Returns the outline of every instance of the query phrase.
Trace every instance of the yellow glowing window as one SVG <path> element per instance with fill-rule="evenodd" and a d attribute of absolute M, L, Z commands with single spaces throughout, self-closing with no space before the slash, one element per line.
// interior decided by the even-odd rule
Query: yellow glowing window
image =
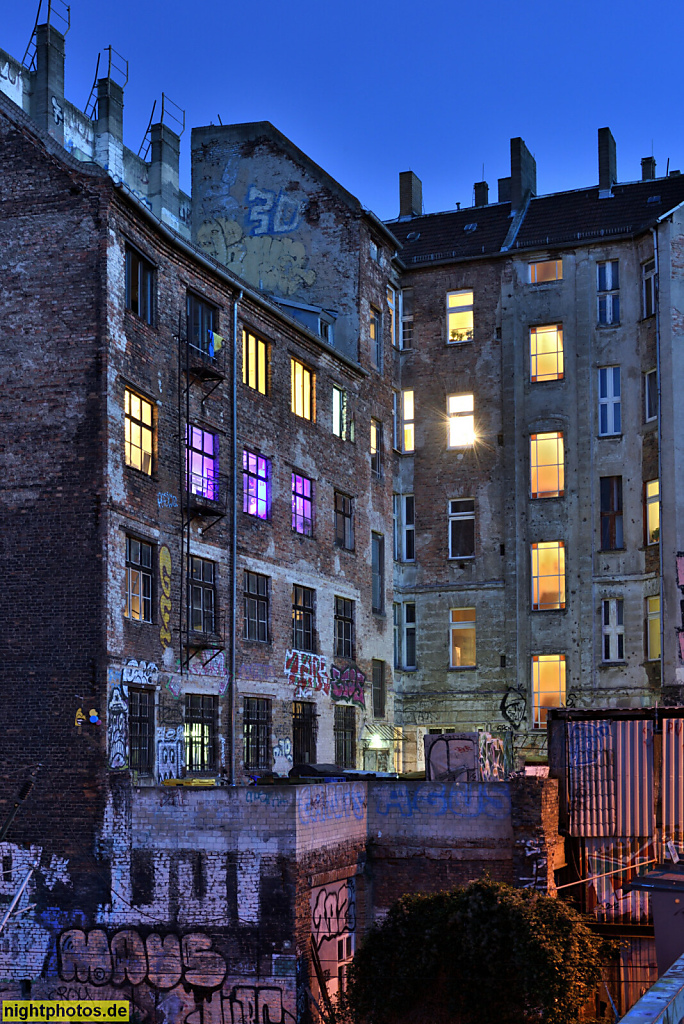
<path fill-rule="evenodd" d="M 152 472 L 152 439 L 153 407 L 151 403 L 128 389 L 125 389 L 125 464 L 139 470 L 150 476 Z"/>
<path fill-rule="evenodd" d="M 562 259 L 548 260 L 531 263 L 529 264 L 530 282 L 534 284 L 540 284 L 555 281 L 562 280 Z"/>
<path fill-rule="evenodd" d="M 459 291 L 447 293 L 447 337 L 448 345 L 472 340 L 473 336 L 473 302 L 474 296 L 472 291 Z"/>
<path fill-rule="evenodd" d="M 660 538 L 660 505 L 659 480 L 646 481 L 645 488 L 646 514 L 646 525 L 647 543 L 649 545 L 658 543 Z"/>
<path fill-rule="evenodd" d="M 470 394 L 448 395 L 447 402 L 448 436 L 448 448 L 464 447 L 474 444 L 475 439 L 474 416 L 474 396 Z"/>
<path fill-rule="evenodd" d="M 564 494 L 564 442 L 562 432 L 549 432 L 551 433 L 534 434 L 530 437 L 531 491 L 531 498 L 550 497 L 558 497 Z"/>
<path fill-rule="evenodd" d="M 267 387 L 267 346 L 265 342 L 247 331 L 243 330 L 242 340 L 243 344 L 242 349 L 243 354 L 242 373 L 243 383 L 262 394 L 266 395 Z"/>
<path fill-rule="evenodd" d="M 564 609 L 565 605 L 565 553 L 564 542 L 559 541 L 535 543 L 531 545 L 532 567 L 532 610 Z"/>
<path fill-rule="evenodd" d="M 530 327 L 531 382 L 537 382 L 551 380 L 563 379 L 564 372 L 563 349 L 563 330 L 561 325 Z"/>
<path fill-rule="evenodd" d="M 566 660 L 565 655 L 554 654 L 534 656 L 532 660 L 533 716 L 533 724 L 535 728 L 542 728 L 546 726 L 548 708 L 564 707 L 566 698 Z"/>
<path fill-rule="evenodd" d="M 476 608 L 459 608 L 450 610 L 450 644 L 451 658 L 450 663 L 451 667 L 470 667 L 476 665 Z"/>
<path fill-rule="evenodd" d="M 291 410 L 296 415 L 309 420 L 313 419 L 312 412 L 312 375 L 310 370 L 297 360 L 292 357 L 291 362 Z"/>
<path fill-rule="evenodd" d="M 648 660 L 659 660 L 661 656 L 661 639 L 660 616 L 660 596 L 647 598 L 647 638 L 648 650 L 647 652 Z"/>
<path fill-rule="evenodd" d="M 402 392 L 402 416 L 403 452 L 413 452 L 415 448 L 415 428 L 414 405 L 414 394 L 413 390 L 406 390 Z"/>

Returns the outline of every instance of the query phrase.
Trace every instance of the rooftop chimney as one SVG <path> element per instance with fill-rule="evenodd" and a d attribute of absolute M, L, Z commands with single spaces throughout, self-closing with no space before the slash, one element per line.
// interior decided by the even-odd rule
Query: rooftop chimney
<path fill-rule="evenodd" d="M 36 27 L 36 67 L 32 99 L 32 115 L 35 122 L 63 145 L 64 141 L 64 80 L 65 46 L 64 36 L 47 23 Z"/>
<path fill-rule="evenodd" d="M 422 215 L 422 181 L 411 171 L 403 171 L 399 175 L 400 218 L 410 218 Z"/>
<path fill-rule="evenodd" d="M 641 159 L 642 176 L 642 180 L 648 180 L 655 179 L 656 175 L 656 163 L 655 159 L 653 156 L 647 157 Z"/>
<path fill-rule="evenodd" d="M 529 197 L 536 195 L 536 161 L 530 153 L 522 139 L 518 137 L 510 140 L 511 166 L 511 197 L 512 211 L 520 211 Z"/>
<path fill-rule="evenodd" d="M 179 168 L 180 136 L 163 123 L 158 123 L 151 126 L 151 160 L 149 174 L 149 187 L 148 196 L 152 204 L 152 210 L 161 221 L 170 225 L 179 231 Z"/>
<path fill-rule="evenodd" d="M 511 202 L 511 176 L 498 179 L 498 203 Z"/>
<path fill-rule="evenodd" d="M 488 193 L 489 189 L 487 181 L 482 181 L 474 183 L 474 203 L 475 207 L 479 207 L 488 205 Z"/>
<path fill-rule="evenodd" d="M 95 129 L 95 160 L 108 170 L 111 176 L 120 180 L 124 180 L 123 153 L 123 87 L 109 77 L 97 80 L 97 119 Z"/>
<path fill-rule="evenodd" d="M 599 185 L 599 192 L 610 195 L 612 187 L 617 181 L 616 146 L 615 141 L 609 128 L 605 127 L 598 130 Z"/>

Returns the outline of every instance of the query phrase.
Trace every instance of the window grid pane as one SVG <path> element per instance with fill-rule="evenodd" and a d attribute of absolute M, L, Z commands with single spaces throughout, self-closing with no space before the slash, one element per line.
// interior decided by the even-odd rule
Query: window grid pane
<path fill-rule="evenodd" d="M 312 652 L 314 651 L 314 590 L 296 585 L 293 588 L 293 603 L 292 608 L 293 632 L 292 645 L 294 649 Z"/>
<path fill-rule="evenodd" d="M 565 550 L 563 541 L 531 544 L 532 566 L 532 610 L 542 610 L 563 609 L 565 605 Z"/>
<path fill-rule="evenodd" d="M 474 499 L 457 499 L 449 501 L 449 519 L 448 523 L 449 537 L 449 558 L 469 558 L 474 556 L 475 550 L 475 504 Z"/>
<path fill-rule="evenodd" d="M 185 694 L 185 733 L 186 763 L 188 771 L 214 771 L 216 764 L 216 746 L 218 707 L 217 697 L 192 694 Z"/>
<path fill-rule="evenodd" d="M 312 522 L 312 482 L 307 478 L 292 472 L 292 529 L 297 533 L 311 537 L 313 533 Z"/>
<path fill-rule="evenodd" d="M 534 434 L 530 436 L 531 492 L 531 498 L 552 497 L 558 497 L 564 495 L 564 441 L 562 432 L 552 432 L 541 434 Z"/>
<path fill-rule="evenodd" d="M 353 519 L 353 499 L 339 492 L 335 492 L 335 541 L 337 545 L 348 550 L 353 550 L 354 546 Z"/>
<path fill-rule="evenodd" d="M 354 659 L 354 601 L 335 596 L 334 630 L 335 656 L 350 659 Z"/>
<path fill-rule="evenodd" d="M 530 327 L 531 382 L 537 382 L 563 379 L 564 373 L 563 342 L 563 330 L 561 325 Z"/>
<path fill-rule="evenodd" d="M 312 375 L 310 370 L 297 360 L 292 357 L 291 362 L 291 410 L 295 415 L 308 420 L 312 420 Z"/>
<path fill-rule="evenodd" d="M 124 616 L 137 621 L 152 622 L 152 546 L 127 535 L 126 542 L 125 597 Z"/>
<path fill-rule="evenodd" d="M 269 769 L 272 763 L 271 736 L 271 701 L 267 699 L 255 698 L 244 698 L 243 709 L 243 736 L 244 750 L 243 754 L 245 768 L 260 769 Z"/>
<path fill-rule="evenodd" d="M 131 769 L 145 774 L 152 772 L 154 748 L 153 740 L 154 736 L 154 692 L 129 688 L 129 737 L 130 765 Z"/>
<path fill-rule="evenodd" d="M 125 389 L 125 461 L 126 465 L 141 471 L 148 475 L 152 475 L 152 438 L 153 408 L 152 404 L 128 389 Z"/>
<path fill-rule="evenodd" d="M 270 460 L 247 450 L 243 450 L 243 512 L 264 519 L 268 519 L 270 512 Z"/>
<path fill-rule="evenodd" d="M 356 768 L 356 713 L 354 708 L 336 704 L 334 714 L 335 763 L 340 767 L 351 769 Z"/>
<path fill-rule="evenodd" d="M 266 342 L 243 329 L 242 337 L 243 353 L 242 379 L 244 384 L 261 394 L 266 396 L 267 390 L 268 366 L 268 351 Z"/>
<path fill-rule="evenodd" d="M 447 293 L 447 340 L 450 345 L 472 340 L 474 324 L 473 304 L 474 298 L 472 290 Z"/>
<path fill-rule="evenodd" d="M 450 609 L 450 667 L 474 667 L 476 663 L 476 608 L 471 608 Z"/>
<path fill-rule="evenodd" d="M 565 655 L 554 654 L 534 656 L 532 660 L 533 692 L 533 727 L 538 728 L 546 728 L 547 712 L 549 707 L 564 707 L 566 697 L 566 660 Z"/>

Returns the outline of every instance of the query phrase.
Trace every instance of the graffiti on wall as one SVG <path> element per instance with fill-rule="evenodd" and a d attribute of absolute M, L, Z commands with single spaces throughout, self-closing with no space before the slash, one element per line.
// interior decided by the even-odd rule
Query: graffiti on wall
<path fill-rule="evenodd" d="M 522 688 L 518 688 L 508 687 L 501 702 L 500 709 L 503 716 L 511 725 L 513 729 L 518 730 L 525 720 L 527 712 L 527 701 L 526 694 Z"/>
<path fill-rule="evenodd" d="M 343 784 L 337 784 L 306 786 L 297 787 L 297 807 L 299 819 L 302 825 L 311 825 L 344 818 L 353 818 L 360 821 L 364 819 L 366 810 L 366 793 L 364 785 L 359 783 Z"/>
<path fill-rule="evenodd" d="M 300 221 L 301 201 L 282 191 L 278 192 L 268 189 L 262 189 L 252 184 L 247 191 L 247 199 L 248 209 L 244 219 L 248 231 L 251 236 L 281 234 L 293 231 L 298 227 Z"/>
<path fill-rule="evenodd" d="M 185 749 L 184 728 L 183 724 L 174 726 L 161 726 L 157 728 L 157 777 L 159 782 L 169 779 L 180 778 L 182 769 L 185 763 Z"/>
<path fill-rule="evenodd" d="M 366 677 L 361 671 L 354 667 L 349 667 L 342 670 L 332 664 L 330 671 L 330 694 L 333 701 L 337 703 L 350 703 L 365 709 L 365 701 L 364 686 Z"/>
<path fill-rule="evenodd" d="M 506 776 L 504 742 L 503 738 L 492 736 L 489 732 L 479 731 L 478 736 L 479 774 L 480 779 L 485 782 L 494 781 L 504 781 Z"/>
<path fill-rule="evenodd" d="M 285 660 L 284 671 L 288 679 L 289 685 L 293 687 L 295 699 L 306 696 L 312 696 L 320 692 L 330 694 L 330 683 L 327 667 L 327 659 L 323 656 L 297 650 L 287 650 Z"/>
<path fill-rule="evenodd" d="M 530 872 L 519 878 L 521 888 L 529 888 L 544 892 L 548 892 L 548 880 L 547 859 L 543 845 L 539 841 L 519 839 L 515 843 L 521 848 L 525 858 L 525 871 Z"/>
<path fill-rule="evenodd" d="M 152 662 L 138 661 L 135 659 L 129 659 L 124 662 L 122 673 L 122 683 L 135 685 L 156 685 L 158 678 L 158 669 L 156 664 Z"/>
<path fill-rule="evenodd" d="M 127 728 L 129 707 L 127 686 L 122 684 L 111 687 L 109 697 L 107 718 L 108 734 L 109 766 L 111 770 L 122 770 L 128 767 L 128 741 Z"/>
<path fill-rule="evenodd" d="M 571 723 L 568 732 L 568 762 L 571 770 L 601 763 L 607 763 L 612 754 L 612 732 L 611 723 L 607 721 Z"/>
<path fill-rule="evenodd" d="M 324 941 L 336 938 L 340 935 L 354 931 L 356 922 L 355 901 L 355 887 L 353 877 L 313 889 L 311 896 L 312 919 L 311 924 L 312 938 L 318 950 Z"/>
<path fill-rule="evenodd" d="M 267 291 L 287 296 L 299 293 L 304 286 L 311 286 L 316 280 L 316 273 L 307 266 L 309 262 L 306 249 L 302 242 L 282 234 L 247 234 L 238 222 L 224 217 L 219 217 L 201 224 L 197 233 L 197 244 L 220 262 L 234 270 L 250 282 Z"/>
<path fill-rule="evenodd" d="M 279 775 L 287 775 L 292 767 L 293 763 L 292 748 L 292 741 L 288 738 L 280 738 L 273 748 L 274 768 L 274 772 Z"/>
<path fill-rule="evenodd" d="M 460 818 L 486 817 L 491 819 L 506 818 L 510 815 L 510 793 L 507 787 L 486 786 L 479 783 L 439 783 L 431 782 L 412 788 L 404 783 L 386 784 L 375 792 L 375 812 L 383 816 L 398 815 L 402 817 L 425 816 L 429 817 L 454 816 Z"/>
<path fill-rule="evenodd" d="M 172 561 L 169 549 L 164 544 L 159 551 L 160 597 L 160 618 L 161 622 L 160 639 L 163 649 L 171 646 L 171 631 L 170 627 L 171 605 L 171 581 Z"/>

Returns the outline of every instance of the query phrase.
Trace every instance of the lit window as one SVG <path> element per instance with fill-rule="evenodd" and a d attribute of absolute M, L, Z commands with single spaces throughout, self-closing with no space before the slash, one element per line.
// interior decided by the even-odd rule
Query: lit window
<path fill-rule="evenodd" d="M 474 295 L 473 291 L 447 292 L 447 338 L 448 344 L 453 344 L 473 340 L 473 307 Z"/>
<path fill-rule="evenodd" d="M 315 625 L 314 612 L 314 590 L 294 584 L 292 600 L 292 645 L 295 650 L 314 652 L 315 648 L 315 640 L 314 629 Z"/>
<path fill-rule="evenodd" d="M 153 319 L 154 277 L 154 267 L 134 249 L 127 247 L 125 254 L 125 297 L 126 307 L 147 323 L 152 325 Z"/>
<path fill-rule="evenodd" d="M 292 472 L 292 530 L 298 533 L 309 536 L 313 535 L 312 508 L 312 480 Z"/>
<path fill-rule="evenodd" d="M 380 534 L 373 532 L 371 536 L 372 558 L 372 611 L 378 613 L 382 613 L 384 609 L 384 537 Z"/>
<path fill-rule="evenodd" d="M 449 537 L 449 558 L 469 558 L 474 556 L 475 550 L 475 499 L 455 499 L 449 501 L 448 531 Z"/>
<path fill-rule="evenodd" d="M 371 417 L 370 429 L 371 475 L 378 479 L 382 476 L 383 445 L 382 428 L 382 423 Z"/>
<path fill-rule="evenodd" d="M 187 332 L 188 344 L 196 350 L 213 359 L 222 345 L 223 339 L 214 333 L 215 319 L 215 309 L 197 296 L 187 294 Z"/>
<path fill-rule="evenodd" d="M 563 275 L 562 270 L 562 258 L 535 262 L 529 264 L 530 283 L 535 284 L 540 284 L 555 281 L 562 280 Z"/>
<path fill-rule="evenodd" d="M 245 697 L 243 705 L 243 734 L 244 766 L 248 769 L 268 769 L 272 767 L 271 718 L 271 699 Z"/>
<path fill-rule="evenodd" d="M 606 436 L 619 435 L 621 431 L 621 370 L 619 366 L 599 367 L 599 436 Z"/>
<path fill-rule="evenodd" d="M 565 608 L 565 551 L 564 542 L 560 541 L 535 543 L 531 545 L 532 569 L 532 610 L 540 610 L 561 609 Z"/>
<path fill-rule="evenodd" d="M 618 476 L 600 477 L 601 546 L 601 550 L 605 551 L 622 549 L 624 547 L 623 530 L 622 476 Z"/>
<path fill-rule="evenodd" d="M 334 621 L 334 644 L 335 656 L 350 659 L 354 659 L 354 602 L 341 597 L 335 596 Z"/>
<path fill-rule="evenodd" d="M 214 501 L 218 500 L 219 494 L 218 465 L 218 435 L 188 424 L 187 431 L 187 485 L 189 493 Z"/>
<path fill-rule="evenodd" d="M 416 669 L 416 607 L 414 602 L 397 603 L 393 607 L 394 631 L 394 663 L 396 668 L 405 669 Z"/>
<path fill-rule="evenodd" d="M 647 545 L 658 544 L 660 537 L 660 504 L 659 479 L 645 482 L 645 520 Z"/>
<path fill-rule="evenodd" d="M 532 657 L 533 695 L 533 724 L 535 728 L 542 728 L 546 726 L 548 708 L 556 708 L 565 706 L 566 694 L 566 655 L 553 654 L 536 656 Z"/>
<path fill-rule="evenodd" d="M 401 345 L 402 349 L 411 349 L 413 346 L 414 328 L 414 316 L 413 312 L 414 292 L 413 288 L 405 288 L 400 292 L 401 310 Z"/>
<path fill-rule="evenodd" d="M 532 434 L 530 438 L 531 492 L 531 498 L 556 497 L 564 495 L 564 441 L 562 432 L 549 432 L 551 433 Z"/>
<path fill-rule="evenodd" d="M 647 656 L 649 661 L 659 660 L 661 656 L 661 634 L 660 611 L 660 597 L 656 596 L 647 598 Z"/>
<path fill-rule="evenodd" d="M 396 293 L 394 289 L 388 286 L 387 291 L 387 325 L 388 335 L 390 342 L 393 347 L 397 346 L 396 328 Z"/>
<path fill-rule="evenodd" d="M 448 395 L 447 402 L 448 432 L 448 448 L 454 448 L 467 447 L 475 443 L 474 413 L 474 396 L 470 394 Z"/>
<path fill-rule="evenodd" d="M 153 409 L 152 404 L 148 401 L 126 388 L 125 393 L 125 464 L 148 475 L 152 474 Z"/>
<path fill-rule="evenodd" d="M 187 770 L 191 772 L 202 771 L 212 771 L 216 765 L 216 752 L 218 728 L 218 697 L 195 694 L 185 694 L 185 753 Z"/>
<path fill-rule="evenodd" d="M 645 420 L 647 423 L 656 419 L 658 414 L 658 395 L 657 368 L 644 374 Z"/>
<path fill-rule="evenodd" d="M 267 392 L 267 381 L 268 351 L 266 342 L 247 331 L 243 329 L 242 338 L 242 379 L 244 384 L 265 396 Z"/>
<path fill-rule="evenodd" d="M 476 608 L 458 608 L 450 610 L 450 667 L 472 667 L 476 665 Z"/>
<path fill-rule="evenodd" d="M 602 600 L 602 661 L 607 662 L 616 662 L 624 660 L 624 604 L 623 599 L 613 599 Z"/>
<path fill-rule="evenodd" d="M 126 589 L 124 613 L 125 617 L 139 621 L 152 622 L 152 545 L 141 541 L 130 536 L 126 536 Z"/>
<path fill-rule="evenodd" d="M 597 287 L 598 323 L 602 325 L 618 324 L 620 320 L 619 287 L 619 260 L 597 263 Z"/>
<path fill-rule="evenodd" d="M 382 337 L 382 315 L 379 309 L 371 305 L 370 310 L 369 326 L 371 350 L 371 361 L 374 368 L 381 370 L 383 365 L 382 358 L 383 354 Z"/>
<path fill-rule="evenodd" d="M 269 592 L 269 577 L 245 570 L 244 575 L 244 639 L 264 643 L 268 642 Z"/>
<path fill-rule="evenodd" d="M 208 634 L 214 634 L 216 630 L 216 583 L 215 562 L 192 556 L 190 560 L 190 570 L 188 582 L 188 608 L 189 628 L 193 633 Z"/>
<path fill-rule="evenodd" d="M 401 417 L 399 442 L 403 451 L 409 453 L 414 451 L 415 445 L 414 395 L 413 390 L 406 390 L 401 393 Z"/>
<path fill-rule="evenodd" d="M 332 391 L 332 396 L 333 434 L 345 440 L 347 437 L 347 394 L 346 390 L 333 386 Z"/>
<path fill-rule="evenodd" d="M 296 415 L 308 420 L 313 420 L 313 383 L 311 371 L 296 359 L 291 358 L 291 411 Z"/>
<path fill-rule="evenodd" d="M 262 456 L 244 449 L 243 454 L 243 512 L 264 519 L 268 519 L 270 512 L 270 461 Z"/>
<path fill-rule="evenodd" d="M 655 260 L 650 260 L 642 265 L 642 292 L 643 318 L 649 317 L 655 313 L 656 307 L 656 279 Z"/>
<path fill-rule="evenodd" d="M 338 546 L 348 550 L 354 550 L 353 509 L 353 498 L 339 492 L 335 492 L 335 541 Z"/>
<path fill-rule="evenodd" d="M 563 340 L 563 330 L 561 325 L 550 325 L 530 328 L 530 334 L 531 382 L 538 382 L 563 379 L 564 373 Z"/>

